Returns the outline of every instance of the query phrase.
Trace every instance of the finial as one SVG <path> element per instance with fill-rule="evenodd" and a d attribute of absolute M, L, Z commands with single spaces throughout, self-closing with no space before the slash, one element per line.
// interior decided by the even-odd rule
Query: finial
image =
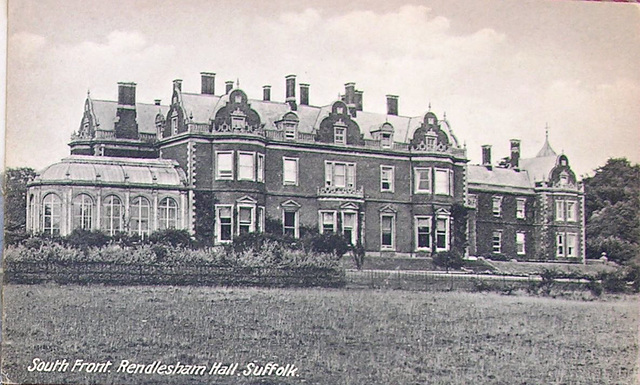
<path fill-rule="evenodd" d="M 90 89 L 87 89 L 87 98 L 90 98 Z"/>
<path fill-rule="evenodd" d="M 431 110 L 431 103 L 429 100 L 428 109 L 429 113 Z"/>
<path fill-rule="evenodd" d="M 467 148 L 467 144 L 466 139 L 463 144 L 465 150 Z"/>
<path fill-rule="evenodd" d="M 446 120 L 446 111 L 444 111 L 443 114 L 443 120 Z"/>
<path fill-rule="evenodd" d="M 545 137 L 548 142 L 549 132 L 549 128 L 548 121 L 545 125 Z"/>
<path fill-rule="evenodd" d="M 236 83 L 236 88 L 238 88 L 239 90 L 240 86 L 239 79 L 238 77 Z"/>

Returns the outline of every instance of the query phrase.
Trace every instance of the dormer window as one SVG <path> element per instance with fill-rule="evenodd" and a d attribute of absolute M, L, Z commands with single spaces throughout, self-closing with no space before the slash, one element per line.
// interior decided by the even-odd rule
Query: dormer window
<path fill-rule="evenodd" d="M 335 144 L 344 145 L 346 144 L 346 126 L 340 121 L 335 124 L 334 126 L 334 142 Z"/>
<path fill-rule="evenodd" d="M 294 122 L 285 122 L 284 125 L 284 133 L 285 139 L 290 140 L 296 140 L 297 136 L 297 124 Z"/>
<path fill-rule="evenodd" d="M 344 114 L 344 108 L 340 106 L 338 107 L 336 107 L 336 113 L 339 114 Z"/>
<path fill-rule="evenodd" d="M 177 114 L 174 114 L 171 119 L 171 131 L 173 135 L 176 135 L 178 132 L 178 119 Z"/>
<path fill-rule="evenodd" d="M 434 125 L 435 123 L 435 118 L 433 117 L 429 117 L 428 120 L 428 124 L 430 125 Z"/>
<path fill-rule="evenodd" d="M 246 116 L 240 109 L 236 109 L 230 116 L 231 116 L 231 125 L 232 129 L 241 129 L 245 128 L 246 124 Z"/>
<path fill-rule="evenodd" d="M 383 148 L 387 148 L 391 147 L 392 143 L 392 134 L 390 133 L 382 133 L 381 136 L 381 145 Z"/>
<path fill-rule="evenodd" d="M 429 130 L 426 134 L 425 136 L 426 144 L 428 148 L 432 148 L 436 147 L 437 143 L 437 135 L 433 130 Z"/>
<path fill-rule="evenodd" d="M 236 94 L 234 99 L 235 101 L 235 103 L 242 103 L 242 96 L 240 94 Z"/>
<path fill-rule="evenodd" d="M 569 181 L 568 175 L 566 172 L 562 172 L 560 175 L 560 186 L 564 186 L 568 185 Z"/>

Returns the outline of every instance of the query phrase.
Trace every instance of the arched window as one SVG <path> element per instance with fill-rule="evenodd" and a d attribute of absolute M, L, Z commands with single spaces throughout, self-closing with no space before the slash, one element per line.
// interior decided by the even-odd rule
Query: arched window
<path fill-rule="evenodd" d="M 160 201 L 158 208 L 159 230 L 170 229 L 175 229 L 177 226 L 177 204 L 175 200 L 171 198 L 165 198 Z"/>
<path fill-rule="evenodd" d="M 150 219 L 150 206 L 149 202 L 146 198 L 142 197 L 137 197 L 132 201 L 130 211 L 131 209 L 130 218 L 130 229 L 131 233 L 138 235 L 143 238 L 149 235 L 149 231 L 150 227 L 149 225 Z"/>
<path fill-rule="evenodd" d="M 74 228 L 85 230 L 91 230 L 93 221 L 93 201 L 91 197 L 86 194 L 80 194 L 75 198 L 73 202 L 74 222 Z"/>
<path fill-rule="evenodd" d="M 43 202 L 42 209 L 43 207 L 42 216 L 42 229 L 44 233 L 55 235 L 60 235 L 61 219 L 61 200 L 57 195 L 53 194 L 49 194 L 44 197 Z"/>
<path fill-rule="evenodd" d="M 104 198 L 103 211 L 103 220 L 101 228 L 104 232 L 112 236 L 116 233 L 122 231 L 122 227 L 123 209 L 121 201 L 117 196 L 112 195 Z"/>
<path fill-rule="evenodd" d="M 29 211 L 28 226 L 29 226 L 28 230 L 35 231 L 38 227 L 37 204 L 34 194 L 30 194 L 29 201 Z"/>

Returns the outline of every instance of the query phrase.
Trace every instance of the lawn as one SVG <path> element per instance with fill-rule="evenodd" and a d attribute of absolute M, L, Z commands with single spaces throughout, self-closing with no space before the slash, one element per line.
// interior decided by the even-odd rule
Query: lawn
<path fill-rule="evenodd" d="M 633 384 L 638 375 L 638 297 L 611 298 L 592 302 L 480 293 L 299 289 L 237 289 L 194 287 L 123 287 L 32 285 L 6 285 L 4 291 L 3 367 L 10 381 L 21 383 L 175 384 L 215 383 L 220 384 L 627 384 Z M 65 359 L 72 364 L 78 359 L 95 363 L 113 362 L 110 373 L 64 372 L 28 372 L 34 358 L 49 361 Z M 159 360 L 168 365 L 205 365 L 207 374 L 168 374 L 116 373 L 122 360 L 147 365 Z M 294 364 L 298 369 L 294 377 L 244 376 L 241 371 L 252 361 L 261 366 L 271 362 L 281 365 Z M 227 365 L 238 362 L 240 368 L 231 376 L 208 373 L 217 361 Z"/>

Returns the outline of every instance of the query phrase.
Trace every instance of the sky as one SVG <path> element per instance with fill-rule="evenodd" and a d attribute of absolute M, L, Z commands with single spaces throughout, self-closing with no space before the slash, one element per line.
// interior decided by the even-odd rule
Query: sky
<path fill-rule="evenodd" d="M 184 0 L 177 2 L 102 0 L 9 0 L 8 26 L 6 166 L 40 169 L 69 155 L 68 138 L 79 126 L 88 89 L 94 99 L 117 100 L 117 81 L 136 81 L 138 102 L 153 103 L 154 99 L 170 100 L 172 79 L 183 79 L 183 91 L 200 92 L 200 71 L 216 72 L 216 92 L 223 90 L 225 80 L 237 80 L 250 98 L 261 99 L 263 85 L 271 84 L 273 100 L 284 101 L 284 76 L 296 73 L 298 82 L 310 83 L 310 104 L 326 105 L 337 99 L 348 81 L 364 92 L 364 110 L 385 113 L 385 94 L 398 94 L 400 115 L 422 116 L 430 105 L 439 118 L 445 114 L 458 139 L 466 143 L 471 163 L 480 163 L 482 144 L 492 144 L 494 161 L 509 155 L 509 138 L 522 139 L 522 157 L 533 157 L 542 146 L 548 124 L 550 145 L 559 153 L 564 151 L 577 175 L 590 175 L 610 157 L 626 157 L 633 162 L 640 162 L 640 70 L 640 5 L 625 3 L 525 0 L 452 1 L 448 0 L 418 1 L 225 1 Z"/>

